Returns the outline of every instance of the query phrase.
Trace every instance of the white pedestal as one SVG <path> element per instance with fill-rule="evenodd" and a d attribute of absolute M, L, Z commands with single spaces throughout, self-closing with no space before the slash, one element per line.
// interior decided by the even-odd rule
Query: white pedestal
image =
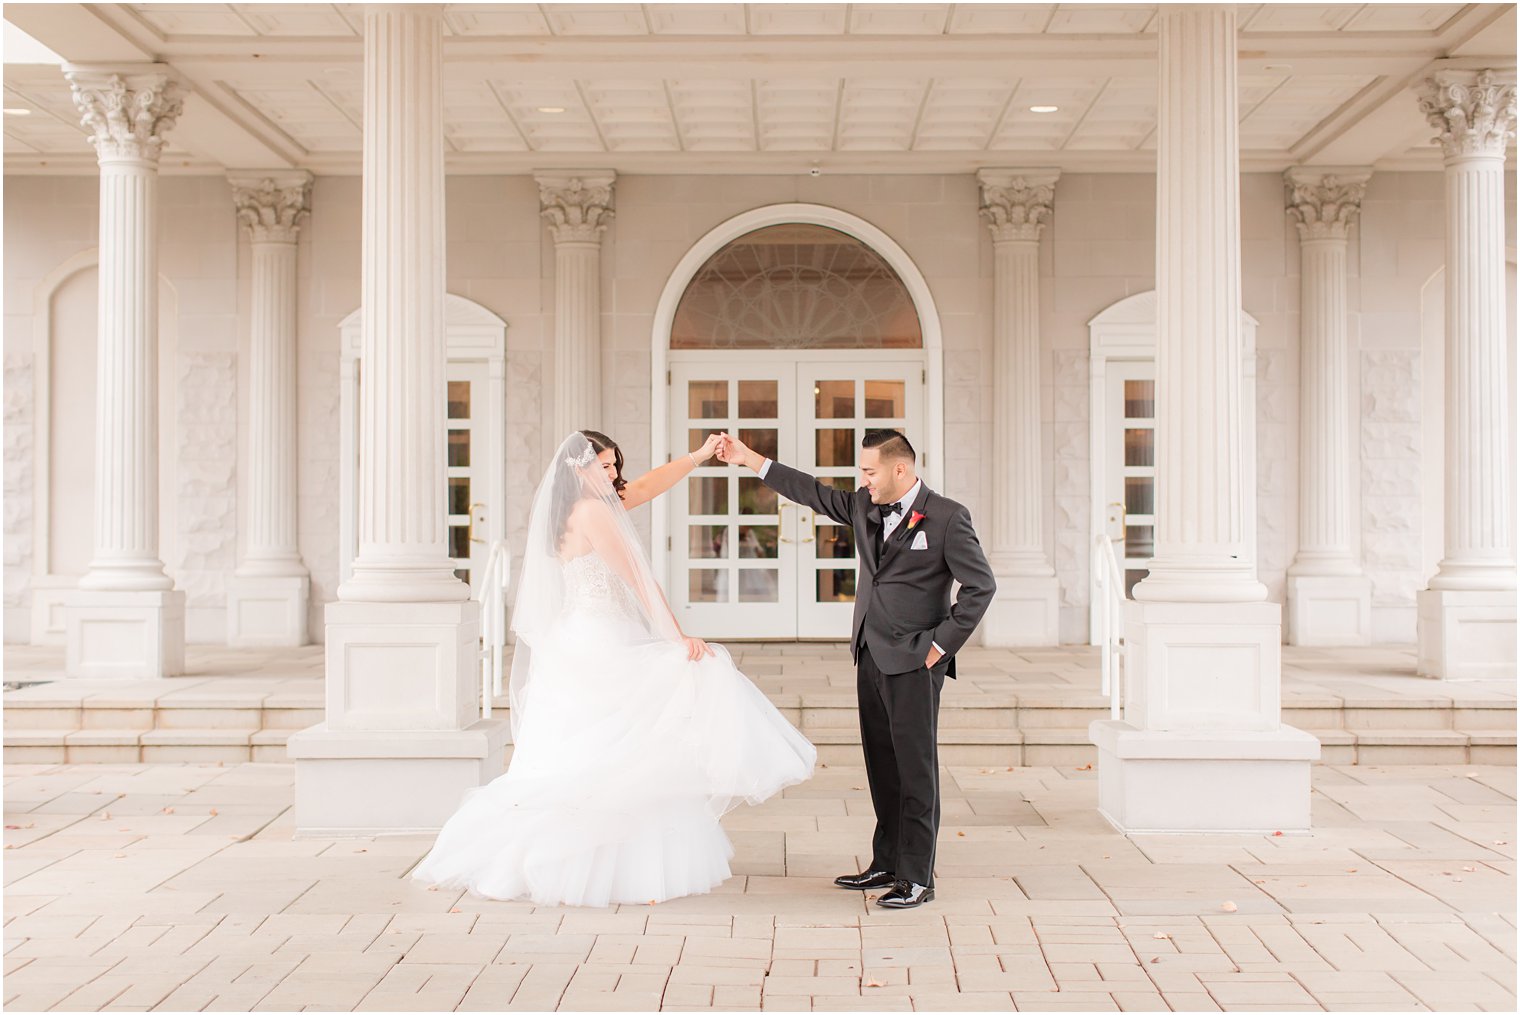
<path fill-rule="evenodd" d="M 1516 592 L 1512 591 L 1427 590 L 1418 591 L 1418 673 L 1423 676 L 1446 679 L 1516 679 L 1516 645 L 1517 629 Z"/>
<path fill-rule="evenodd" d="M 333 837 L 436 832 L 458 807 L 466 792 L 493 779 L 505 770 L 504 754 L 511 727 L 506 719 L 479 719 L 463 730 L 415 731 L 330 730 L 325 722 L 294 734 L 287 743 L 287 755 L 296 765 L 295 817 L 297 837 Z"/>
<path fill-rule="evenodd" d="M 306 576 L 234 576 L 228 584 L 226 608 L 227 626 L 227 645 L 235 647 L 272 647 L 305 645 L 308 641 L 307 618 L 308 614 L 309 580 Z"/>
<path fill-rule="evenodd" d="M 1289 644 L 1301 646 L 1366 646 L 1372 644 L 1371 619 L 1371 581 L 1362 575 L 1290 575 L 1287 580 L 1287 616 L 1286 633 Z"/>
<path fill-rule="evenodd" d="M 176 590 L 154 591 L 117 591 L 75 590 L 67 596 L 64 614 L 66 629 L 66 674 L 71 677 L 150 679 L 181 674 L 184 668 L 185 618 L 185 593 Z"/>
<path fill-rule="evenodd" d="M 1147 730 L 1226 735 L 1236 732 L 1274 732 L 1280 728 L 1281 606 L 1270 602 L 1231 603 L 1134 601 L 1126 602 L 1126 633 L 1124 717 L 1136 727 Z"/>
<path fill-rule="evenodd" d="M 474 600 L 412 603 L 332 602 L 326 608 L 326 728 L 335 731 L 457 731 L 472 725 L 480 715 L 481 691 L 478 663 L 479 641 L 479 604 Z"/>
<path fill-rule="evenodd" d="M 1239 833 L 1306 832 L 1310 826 L 1310 764 L 1321 755 L 1319 742 L 1309 734 L 1285 725 L 1272 732 L 1235 732 L 1219 733 L 1146 731 L 1118 719 L 1093 721 L 1089 733 L 1099 752 L 1099 812 L 1124 833 L 1223 832 Z"/>
<path fill-rule="evenodd" d="M 980 626 L 983 644 L 990 647 L 1021 647 L 1054 646 L 1059 644 L 1059 581 L 1056 577 L 1016 576 L 996 575 L 997 591 Z"/>

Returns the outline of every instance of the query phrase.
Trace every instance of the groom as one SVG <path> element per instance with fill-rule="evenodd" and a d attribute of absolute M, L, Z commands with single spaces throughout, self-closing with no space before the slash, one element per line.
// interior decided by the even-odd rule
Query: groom
<path fill-rule="evenodd" d="M 903 909 L 916 907 L 934 898 L 933 868 L 940 813 L 936 722 L 944 677 L 955 675 L 955 653 L 967 642 L 994 597 L 995 581 L 964 506 L 930 491 L 915 475 L 916 454 L 906 437 L 892 429 L 867 432 L 860 455 L 862 487 L 850 494 L 757 454 L 730 435 L 719 447 L 720 460 L 748 467 L 779 494 L 853 528 L 860 562 L 852 630 L 852 654 L 856 662 L 860 727 L 870 790 L 877 819 L 871 863 L 864 872 L 837 877 L 834 884 L 846 889 L 890 889 L 877 900 L 878 906 Z M 952 581 L 961 582 L 960 593 L 952 605 Z"/>

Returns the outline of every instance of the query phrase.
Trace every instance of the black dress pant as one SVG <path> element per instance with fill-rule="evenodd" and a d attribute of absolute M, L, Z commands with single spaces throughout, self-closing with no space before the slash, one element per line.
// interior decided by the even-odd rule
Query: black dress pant
<path fill-rule="evenodd" d="M 936 840 L 940 819 L 939 772 L 937 758 L 937 724 L 939 701 L 947 664 L 899 674 L 882 674 L 865 645 L 859 655 L 857 678 L 860 727 L 871 796 L 877 820 L 870 868 L 895 872 L 897 878 L 932 887 Z"/>

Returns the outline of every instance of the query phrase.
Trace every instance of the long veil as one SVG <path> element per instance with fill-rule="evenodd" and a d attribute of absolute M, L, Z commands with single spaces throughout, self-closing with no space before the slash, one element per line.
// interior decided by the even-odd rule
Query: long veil
<path fill-rule="evenodd" d="M 529 686 L 534 676 L 532 663 L 535 646 L 541 646 L 565 611 L 565 561 L 561 556 L 561 539 L 567 519 L 582 501 L 592 500 L 592 511 L 600 505 L 611 518 L 612 547 L 601 556 L 628 584 L 649 640 L 679 641 L 680 635 L 644 549 L 615 489 L 600 465 L 588 439 L 578 431 L 567 436 L 553 454 L 534 498 L 520 571 L 512 626 L 516 639 L 509 689 L 510 715 L 514 740 L 518 738 L 521 723 L 529 704 Z"/>

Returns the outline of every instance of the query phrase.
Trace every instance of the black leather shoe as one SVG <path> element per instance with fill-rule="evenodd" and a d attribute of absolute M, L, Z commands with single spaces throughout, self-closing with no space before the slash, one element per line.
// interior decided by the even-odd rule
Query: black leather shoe
<path fill-rule="evenodd" d="M 898 881 L 891 891 L 884 894 L 875 901 L 877 905 L 885 908 L 900 909 L 915 908 L 932 900 L 935 894 L 934 888 L 905 881 Z"/>
<path fill-rule="evenodd" d="M 889 887 L 897 884 L 898 878 L 891 872 L 869 869 L 861 873 L 837 877 L 834 881 L 835 886 L 847 889 L 866 890 Z"/>

